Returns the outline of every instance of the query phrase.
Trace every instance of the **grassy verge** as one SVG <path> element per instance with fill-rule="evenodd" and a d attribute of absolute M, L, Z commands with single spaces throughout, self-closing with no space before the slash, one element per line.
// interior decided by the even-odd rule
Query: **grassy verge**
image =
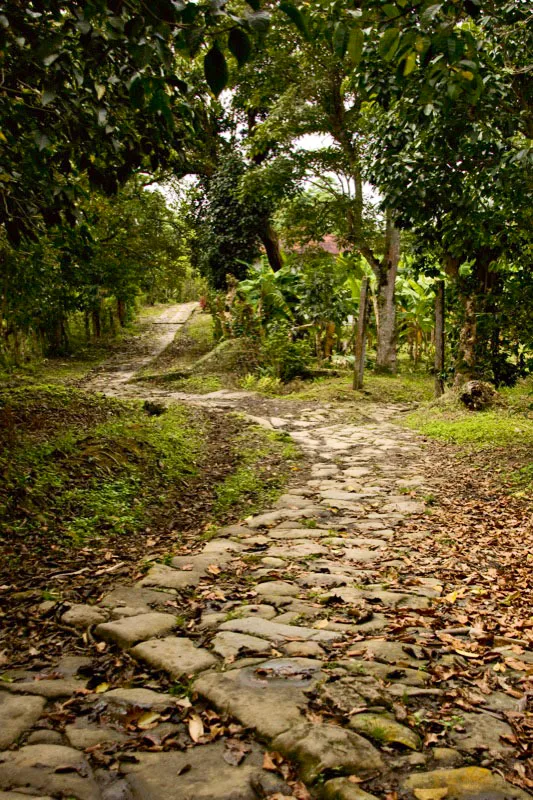
<path fill-rule="evenodd" d="M 0 509 L 9 543 L 20 540 L 37 553 L 47 552 L 50 547 L 87 544 L 99 540 L 138 534 L 149 522 L 153 505 L 167 500 L 169 492 L 196 473 L 202 450 L 202 430 L 189 411 L 177 406 L 160 417 L 149 417 L 139 406 L 90 395 L 63 387 L 36 387 L 30 392 L 26 388 L 0 393 L 0 416 L 4 446 L 0 455 L 0 466 L 4 479 L 0 493 Z"/>
<path fill-rule="evenodd" d="M 270 502 L 283 488 L 295 459 L 295 448 L 280 435 L 255 427 L 236 415 L 224 416 L 205 410 L 176 405 L 158 416 L 152 416 L 138 403 L 120 401 L 62 386 L 34 386 L 0 391 L 0 514 L 2 521 L 1 545 L 3 556 L 1 584 L 11 588 L 10 601 L 21 590 L 67 597 L 98 593 L 99 580 L 93 576 L 106 573 L 109 566 L 117 567 L 119 575 L 134 575 L 140 561 L 148 555 L 155 557 L 186 543 L 196 545 L 203 530 L 217 522 L 231 522 Z M 86 573 L 79 580 L 64 576 Z"/>
<path fill-rule="evenodd" d="M 433 395 L 433 379 L 429 375 L 413 373 L 398 374 L 393 376 L 375 374 L 368 371 L 365 376 L 364 387 L 362 391 L 353 391 L 351 387 L 352 376 L 318 378 L 311 382 L 295 381 L 287 387 L 289 391 L 283 394 L 283 398 L 298 400 L 324 402 L 355 402 L 404 403 L 418 403 L 430 400 Z"/>
<path fill-rule="evenodd" d="M 514 388 L 501 390 L 502 403 L 489 410 L 477 412 L 467 411 L 450 392 L 439 400 L 427 404 L 404 419 L 404 424 L 430 438 L 456 445 L 464 452 L 469 453 L 493 472 L 514 492 L 523 495 L 533 492 L 533 409 L 531 381 L 523 381 Z"/>
<path fill-rule="evenodd" d="M 281 493 L 292 470 L 298 469 L 296 463 L 300 454 L 288 435 L 264 429 L 258 426 L 250 426 L 245 432 L 235 439 L 236 470 L 215 488 L 216 501 L 214 507 L 215 518 L 223 521 L 229 515 L 241 517 L 254 512 L 273 503 Z"/>

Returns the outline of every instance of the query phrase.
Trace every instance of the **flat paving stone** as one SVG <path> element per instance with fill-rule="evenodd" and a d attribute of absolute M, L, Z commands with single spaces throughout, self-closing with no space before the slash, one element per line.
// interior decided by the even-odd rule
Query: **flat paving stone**
<path fill-rule="evenodd" d="M 28 696 L 14 696 L 0 690 L 0 750 L 7 748 L 14 742 L 27 730 L 32 727 L 42 714 L 46 702 L 42 697 Z"/>
<path fill-rule="evenodd" d="M 176 698 L 169 694 L 156 692 L 152 690 L 144 688 L 118 688 L 93 696 L 109 704 L 119 707 L 127 708 L 133 706 L 148 709 L 162 709 L 176 705 Z"/>
<path fill-rule="evenodd" d="M 272 649 L 272 644 L 267 640 L 245 634 L 228 631 L 219 631 L 211 643 L 213 651 L 224 658 L 235 658 L 243 651 L 263 655 L 268 655 Z"/>
<path fill-rule="evenodd" d="M 103 597 L 99 604 L 105 608 L 109 608 L 118 613 L 119 616 L 133 616 L 150 612 L 154 610 L 152 606 L 162 604 L 172 596 L 167 593 L 155 591 L 156 590 L 139 588 L 132 586 L 120 586 Z"/>
<path fill-rule="evenodd" d="M 220 673 L 213 672 L 201 674 L 194 684 L 195 691 L 210 701 L 220 710 L 228 713 L 237 719 L 244 725 L 253 729 L 261 736 L 271 738 L 304 722 L 307 705 L 306 690 L 313 688 L 321 677 L 321 662 L 309 659 L 276 659 L 251 666 Z"/>
<path fill-rule="evenodd" d="M 176 615 L 157 612 L 151 612 L 133 617 L 127 617 L 111 622 L 104 623 L 97 626 L 95 630 L 96 637 L 109 642 L 114 642 L 126 650 L 139 642 L 169 633 L 176 625 Z"/>
<path fill-rule="evenodd" d="M 257 745 L 253 745 L 243 761 L 237 767 L 224 759 L 230 752 L 221 741 L 182 752 L 152 753 L 136 753 L 136 763 L 121 763 L 121 772 L 126 775 L 126 781 L 133 800 L 169 800 L 173 798 L 181 800 L 249 800 L 257 796 L 253 785 L 260 785 L 263 776 L 268 776 L 262 768 L 263 753 Z"/>
<path fill-rule="evenodd" d="M 217 663 L 217 659 L 205 649 L 196 647 L 189 638 L 172 636 L 159 639 L 151 639 L 143 642 L 132 648 L 131 655 L 147 664 L 154 669 L 165 671 L 176 679 L 208 669 Z"/>
<path fill-rule="evenodd" d="M 244 619 L 236 619 L 225 622 L 219 628 L 223 630 L 249 634 L 260 638 L 264 638 L 274 642 L 281 642 L 300 639 L 302 640 L 327 641 L 334 641 L 341 638 L 341 634 L 325 631 L 317 631 L 316 629 L 293 625 L 282 624 L 275 621 L 253 618 L 255 619 L 246 618 Z"/>
<path fill-rule="evenodd" d="M 272 749 L 299 762 L 301 776 L 306 783 L 314 784 L 323 773 L 339 772 L 356 775 L 363 778 L 383 769 L 384 765 L 378 751 L 364 738 L 337 725 L 304 723 L 276 737 L 272 743 Z"/>
<path fill-rule="evenodd" d="M 301 590 L 300 590 L 299 586 L 283 581 L 271 581 L 258 584 L 254 587 L 254 591 L 259 595 L 265 595 L 272 596 L 276 595 L 289 596 L 295 596 L 299 594 Z"/>
<path fill-rule="evenodd" d="M 176 569 L 163 564 L 155 564 L 148 572 L 144 578 L 139 581 L 138 587 L 157 587 L 180 590 L 190 587 L 196 587 L 199 583 L 203 574 L 203 570 L 201 573 Z"/>
<path fill-rule="evenodd" d="M 106 620 L 108 615 L 103 609 L 93 606 L 82 604 L 74 604 L 61 617 L 62 624 L 70 625 L 75 628 L 84 629 L 92 625 L 97 624 Z"/>
<path fill-rule="evenodd" d="M 75 749 L 59 745 L 38 744 L 26 746 L 16 751 L 6 751 L 0 754 L 0 789 L 31 789 L 35 793 L 67 798 L 73 797 L 77 800 L 100 800 L 101 796 L 100 790 L 96 783 L 91 769 L 84 755 Z"/>

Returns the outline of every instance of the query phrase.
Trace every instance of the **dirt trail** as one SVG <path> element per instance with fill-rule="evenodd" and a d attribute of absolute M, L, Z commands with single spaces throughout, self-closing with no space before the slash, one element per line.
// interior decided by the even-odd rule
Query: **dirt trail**
<path fill-rule="evenodd" d="M 266 426 L 289 433 L 312 461 L 312 473 L 260 514 L 221 530 L 194 552 L 177 553 L 167 564 L 155 563 L 135 584 L 119 586 L 95 606 L 72 607 L 62 622 L 85 632 L 88 657 L 93 646 L 118 660 L 131 659 L 147 671 L 135 674 L 133 685 L 88 684 L 83 671 L 88 659 L 64 659 L 52 675 L 10 683 L 0 695 L 0 733 L 5 747 L 22 735 L 22 747 L 0 755 L 0 788 L 42 795 L 93 800 L 303 800 L 311 797 L 329 800 L 526 800 L 528 736 L 523 722 L 533 655 L 519 634 L 495 635 L 468 616 L 470 603 L 487 608 L 478 584 L 464 580 L 466 564 L 451 562 L 436 571 L 435 558 L 445 545 L 432 537 L 432 505 L 444 492 L 428 449 L 420 437 L 393 424 L 405 406 L 373 406 L 364 425 L 348 421 L 344 408 L 253 399 L 247 392 L 206 397 L 158 392 L 158 397 L 248 410 Z M 90 386 L 119 394 L 140 360 L 127 360 L 116 369 L 105 368 Z"/>
<path fill-rule="evenodd" d="M 172 342 L 178 330 L 184 325 L 199 306 L 198 302 L 189 302 L 168 307 L 159 315 L 148 322 L 147 328 L 130 346 L 127 351 L 120 352 L 91 373 L 82 385 L 87 390 L 100 391 L 113 396 L 126 396 L 140 394 L 134 391 L 129 392 L 127 384 L 142 368 L 146 366 Z"/>

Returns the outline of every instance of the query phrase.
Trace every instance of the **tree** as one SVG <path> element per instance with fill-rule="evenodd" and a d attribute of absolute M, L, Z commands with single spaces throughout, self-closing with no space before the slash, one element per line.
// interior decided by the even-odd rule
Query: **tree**
<path fill-rule="evenodd" d="M 498 341 L 479 322 L 497 312 L 505 281 L 505 267 L 531 249 L 531 209 L 524 199 L 529 193 L 526 165 L 531 150 L 527 140 L 532 134 L 532 115 L 523 88 L 524 70 L 520 54 L 518 33 L 525 30 L 526 9 L 517 4 L 508 4 L 495 14 L 477 15 L 476 24 L 467 24 L 463 8 L 463 26 L 454 28 L 446 44 L 452 55 L 459 51 L 461 69 L 453 69 L 453 58 L 448 59 L 449 80 L 438 81 L 424 106 L 420 105 L 427 77 L 419 75 L 388 93 L 388 108 L 383 110 L 383 98 L 378 94 L 373 117 L 374 142 L 371 151 L 373 175 L 388 204 L 397 209 L 399 224 L 414 230 L 421 244 L 439 254 L 442 265 L 454 283 L 462 309 L 461 333 L 457 340 L 455 374 L 457 384 L 484 373 L 490 341 Z M 436 12 L 434 22 L 437 32 L 449 9 Z"/>
<path fill-rule="evenodd" d="M 175 170 L 184 170 L 188 145 L 202 135 L 203 109 L 209 102 L 205 84 L 189 85 L 183 76 L 188 73 L 188 59 L 201 53 L 207 85 L 217 95 L 228 81 L 224 49 L 228 47 L 242 63 L 251 48 L 249 34 L 262 35 L 270 17 L 251 0 L 252 10 L 239 16 L 219 3 L 158 0 L 148 5 L 138 0 L 122 3 L 111 0 L 30 0 L 26 3 L 11 3 L 0 17 L 0 50 L 2 61 L 2 85 L 0 89 L 0 138 L 7 152 L 0 180 L 0 221 L 5 225 L 11 242 L 18 243 L 22 236 L 35 237 L 35 225 L 75 224 L 77 204 L 89 181 L 91 186 L 112 193 L 140 167 L 154 171 L 172 165 Z"/>

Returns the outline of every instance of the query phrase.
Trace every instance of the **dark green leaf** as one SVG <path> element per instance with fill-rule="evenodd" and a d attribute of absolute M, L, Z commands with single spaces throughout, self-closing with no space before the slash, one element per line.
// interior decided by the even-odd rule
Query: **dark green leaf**
<path fill-rule="evenodd" d="M 346 53 L 347 41 L 347 30 L 345 26 L 342 22 L 338 22 L 335 27 L 333 37 L 333 48 L 335 53 L 338 57 L 342 59 Z"/>
<path fill-rule="evenodd" d="M 214 44 L 204 58 L 204 72 L 206 80 L 210 88 L 217 97 L 227 84 L 228 80 L 228 70 L 226 61 L 224 55 L 219 48 L 217 44 Z"/>
<path fill-rule="evenodd" d="M 140 108 L 144 105 L 145 92 L 143 82 L 141 78 L 136 78 L 131 84 L 129 89 L 130 99 L 131 103 L 134 108 Z"/>
<path fill-rule="evenodd" d="M 240 28 L 236 27 L 231 29 L 228 39 L 228 46 L 230 51 L 235 58 L 240 66 L 244 65 L 248 60 L 251 52 L 251 44 L 249 39 L 245 32 Z"/>
<path fill-rule="evenodd" d="M 352 28 L 349 35 L 348 44 L 348 54 L 354 66 L 357 66 L 360 62 L 362 55 L 364 40 L 364 36 L 363 31 L 359 28 Z"/>
<path fill-rule="evenodd" d="M 395 28 L 388 28 L 381 37 L 378 47 L 380 55 L 387 61 L 392 60 L 398 48 L 400 35 L 398 30 Z"/>
<path fill-rule="evenodd" d="M 304 16 L 300 9 L 291 3 L 283 1 L 279 5 L 279 9 L 287 15 L 295 25 L 300 32 L 306 37 L 308 34 L 306 21 Z"/>

